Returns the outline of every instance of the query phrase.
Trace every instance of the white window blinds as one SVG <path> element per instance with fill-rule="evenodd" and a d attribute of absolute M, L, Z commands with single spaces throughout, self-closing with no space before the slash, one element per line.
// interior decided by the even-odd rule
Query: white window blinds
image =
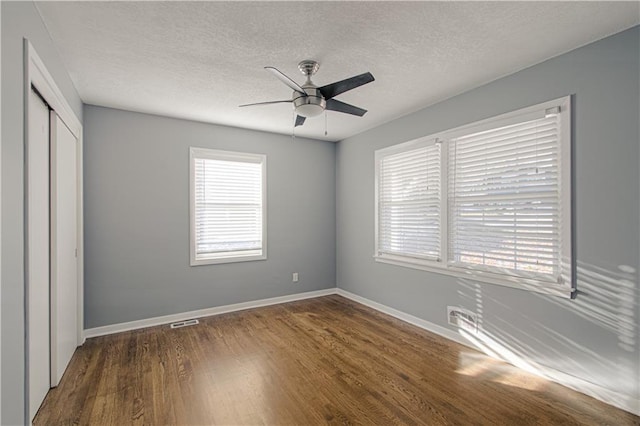
<path fill-rule="evenodd" d="M 440 260 L 440 229 L 441 225 L 440 208 L 441 191 L 440 144 L 433 143 L 427 146 L 384 156 L 378 163 L 378 254 L 400 255 L 433 260 Z"/>
<path fill-rule="evenodd" d="M 192 210 L 193 231 L 192 263 L 209 260 L 239 258 L 243 260 L 252 260 L 263 256 L 263 226 L 264 190 L 263 185 L 264 157 L 259 155 L 243 154 L 235 154 L 212 150 L 192 149 Z"/>
<path fill-rule="evenodd" d="M 377 150 L 375 154 L 376 202 L 375 261 L 430 271 L 495 284 L 570 297 L 574 290 L 574 257 L 572 246 L 571 169 L 571 97 L 564 97 L 497 116 L 411 141 Z"/>
<path fill-rule="evenodd" d="M 560 226 L 561 220 L 559 126 L 560 114 L 551 114 L 546 117 L 459 137 L 449 141 L 448 165 L 449 263 L 453 265 L 521 276 L 535 276 L 551 281 L 557 280 L 560 275 L 560 257 L 561 249 Z"/>

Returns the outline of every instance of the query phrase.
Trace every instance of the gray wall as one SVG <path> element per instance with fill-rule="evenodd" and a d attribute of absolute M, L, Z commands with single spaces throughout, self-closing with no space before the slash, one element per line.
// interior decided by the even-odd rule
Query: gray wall
<path fill-rule="evenodd" d="M 84 107 L 85 328 L 89 328 L 247 301 L 335 287 L 335 144 L 181 120 L 93 106 Z M 189 260 L 189 146 L 267 154 L 268 260 L 190 267 Z M 299 272 L 300 283 L 292 283 L 292 272 Z"/>
<path fill-rule="evenodd" d="M 485 337 L 491 339 L 489 345 L 508 349 L 519 359 L 538 363 L 605 387 L 638 397 L 640 346 L 639 331 L 639 189 L 639 26 L 573 51 L 340 142 L 337 154 L 337 287 L 446 327 L 446 305 L 458 305 L 479 313 Z M 534 294 L 524 291 L 374 262 L 374 150 L 569 94 L 575 94 L 574 113 L 577 286 L 580 292 L 576 300 Z"/>
<path fill-rule="evenodd" d="M 23 164 L 24 139 L 23 134 L 23 38 L 29 39 L 50 72 L 77 116 L 82 120 L 82 103 L 53 45 L 37 11 L 32 2 L 3 2 L 1 4 L 2 12 L 1 39 L 2 77 L 1 83 L 2 101 L 2 168 L 1 190 L 2 204 L 2 247 L 1 251 L 2 341 L 1 367 L 2 389 L 2 424 L 24 424 L 24 279 L 23 237 L 24 233 L 23 206 L 24 195 Z"/>
<path fill-rule="evenodd" d="M 634 392 L 638 397 L 639 317 L 638 301 L 640 164 L 638 121 L 639 29 L 633 29 L 551 60 L 339 143 L 337 148 L 332 144 L 89 106 L 85 107 L 85 326 L 91 327 L 335 286 L 337 241 L 337 278 L 339 287 L 444 326 L 446 306 L 451 304 L 482 311 L 481 320 L 486 335 L 524 359 L 530 359 L 609 388 Z M 571 301 L 373 262 L 373 150 L 566 94 L 575 94 L 576 229 L 579 297 Z M 2 108 L 2 153 L 1 348 L 2 424 L 24 424 L 24 311 L 23 50 L 22 37 L 30 39 L 80 120 L 83 114 L 82 105 L 32 2 L 1 2 Z M 260 262 L 188 267 L 188 149 L 190 145 L 268 154 L 269 260 Z M 300 272 L 300 284 L 290 283 L 293 271 Z"/>

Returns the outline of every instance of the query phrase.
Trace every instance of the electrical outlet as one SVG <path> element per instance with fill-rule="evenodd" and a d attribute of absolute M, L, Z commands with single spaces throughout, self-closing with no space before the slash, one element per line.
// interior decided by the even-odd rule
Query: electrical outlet
<path fill-rule="evenodd" d="M 295 271 L 292 275 L 292 280 L 295 284 L 296 283 L 299 281 L 299 274 L 296 272 Z"/>

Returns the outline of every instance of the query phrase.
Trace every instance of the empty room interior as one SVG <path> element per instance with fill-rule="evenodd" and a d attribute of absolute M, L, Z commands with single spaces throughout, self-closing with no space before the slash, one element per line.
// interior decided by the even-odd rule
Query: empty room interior
<path fill-rule="evenodd" d="M 151 1 L 1 1 L 0 256 L 0 424 L 5 425 L 122 425 L 505 424 L 640 424 L 640 1 L 543 2 Z"/>

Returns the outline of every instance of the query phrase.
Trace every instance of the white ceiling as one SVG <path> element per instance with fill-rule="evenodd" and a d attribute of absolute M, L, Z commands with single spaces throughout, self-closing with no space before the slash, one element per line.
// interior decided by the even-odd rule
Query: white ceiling
<path fill-rule="evenodd" d="M 291 135 L 293 110 L 290 104 L 238 108 L 240 104 L 290 98 L 291 90 L 262 67 L 274 66 L 301 84 L 305 80 L 296 67 L 303 58 L 319 60 L 321 68 L 313 80 L 319 86 L 369 71 L 377 80 L 335 98 L 369 110 L 363 118 L 332 112 L 328 112 L 328 136 L 324 137 L 324 116 L 310 119 L 295 131 L 300 136 L 337 141 L 345 138 L 637 24 L 640 16 L 639 2 L 258 2 L 37 2 L 37 6 L 80 95 L 85 103 Z"/>

